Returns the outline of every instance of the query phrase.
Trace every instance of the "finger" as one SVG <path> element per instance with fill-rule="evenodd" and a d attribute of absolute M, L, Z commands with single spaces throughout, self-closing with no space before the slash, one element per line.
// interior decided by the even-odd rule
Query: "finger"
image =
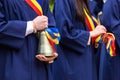
<path fill-rule="evenodd" d="M 45 61 L 48 61 L 46 62 L 54 60 L 56 58 L 52 56 L 53 57 L 46 57 Z"/>
<path fill-rule="evenodd" d="M 44 27 L 48 28 L 46 27 L 48 27 L 48 23 L 46 22 L 44 25 Z"/>
<path fill-rule="evenodd" d="M 105 27 L 102 25 L 102 29 L 105 31 L 107 31 Z"/>
<path fill-rule="evenodd" d="M 41 61 L 44 61 L 49 62 L 50 60 L 50 62 L 54 60 L 58 55 L 57 52 L 56 54 L 55 52 L 53 56 L 49 56 L 48 58 L 48 56 L 40 55 L 41 54 L 37 55 L 36 54 L 36 58 Z"/>
<path fill-rule="evenodd" d="M 53 57 L 49 57 L 42 55 L 37 55 L 36 57 L 38 60 L 47 62 L 53 60 L 55 58 Z"/>
<path fill-rule="evenodd" d="M 46 16 L 41 17 L 44 18 L 42 19 L 48 22 L 48 17 Z"/>
<path fill-rule="evenodd" d="M 40 60 L 41 61 L 46 61 L 46 59 L 44 55 L 36 55 L 36 58 Z"/>
<path fill-rule="evenodd" d="M 102 35 L 102 40 L 104 43 L 107 42 L 107 38 L 108 34 L 104 33 L 106 34 Z"/>
<path fill-rule="evenodd" d="M 55 61 L 53 60 L 51 61 L 47 62 L 49 63 L 53 63 Z"/>
<path fill-rule="evenodd" d="M 55 55 L 47 57 L 46 55 L 46 59 L 44 60 L 49 61 L 53 60 L 59 55 L 56 53 L 52 53 Z"/>
<path fill-rule="evenodd" d="M 58 53 L 54 52 L 53 54 L 56 58 L 58 55 Z"/>
<path fill-rule="evenodd" d="M 105 31 L 106 31 L 106 28 L 102 25 L 98 25 L 97 28 L 102 29 Z"/>

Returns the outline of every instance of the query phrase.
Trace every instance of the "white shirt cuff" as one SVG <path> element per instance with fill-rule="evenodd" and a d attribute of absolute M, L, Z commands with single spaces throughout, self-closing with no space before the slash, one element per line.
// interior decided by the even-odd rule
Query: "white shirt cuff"
<path fill-rule="evenodd" d="M 26 32 L 25 36 L 29 35 L 29 34 L 33 33 L 34 28 L 33 23 L 32 21 L 28 21 L 27 24 Z"/>

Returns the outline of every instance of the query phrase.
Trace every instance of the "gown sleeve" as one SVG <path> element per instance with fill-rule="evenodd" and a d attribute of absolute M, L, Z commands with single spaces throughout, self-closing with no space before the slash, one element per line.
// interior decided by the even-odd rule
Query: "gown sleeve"
<path fill-rule="evenodd" d="M 96 7 L 97 3 L 94 1 L 89 1 L 90 10 L 93 16 L 96 17 L 97 17 L 97 15 L 94 11 Z"/>
<path fill-rule="evenodd" d="M 71 2 L 74 0 L 56 0 L 55 5 L 55 7 L 54 14 L 57 26 L 59 29 L 61 35 L 61 39 L 60 43 L 65 46 L 67 47 L 65 48 L 73 49 L 71 50 L 81 53 L 79 52 L 84 53 L 80 51 L 84 51 L 87 46 L 88 41 L 89 37 L 89 31 L 87 31 L 85 30 L 85 26 L 83 24 L 76 20 L 75 14 L 76 14 L 74 2 Z"/>
<path fill-rule="evenodd" d="M 7 20 L 7 16 L 5 16 L 5 12 L 2 0 L 0 2 L 0 45 L 3 46 L 8 46 L 8 47 L 17 49 L 21 48 L 22 45 L 24 41 L 25 35 L 26 30 L 27 22 L 16 20 Z"/>
<path fill-rule="evenodd" d="M 103 0 L 96 0 L 94 1 L 98 4 L 96 4 L 96 8 L 94 8 L 94 13 L 97 15 L 101 10 L 102 12 L 103 5 L 103 3 L 104 5 Z"/>
<path fill-rule="evenodd" d="M 107 28 L 108 31 L 113 33 L 115 37 L 118 47 L 120 48 L 120 8 L 119 10 L 120 4 L 120 0 L 108 0 L 105 4 L 103 9 L 102 20 L 101 20 L 103 25 Z"/>

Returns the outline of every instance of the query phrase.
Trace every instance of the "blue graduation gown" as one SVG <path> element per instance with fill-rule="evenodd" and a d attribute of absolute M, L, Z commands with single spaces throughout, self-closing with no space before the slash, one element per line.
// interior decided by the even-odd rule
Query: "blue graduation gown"
<path fill-rule="evenodd" d="M 111 67 L 112 63 L 111 65 L 112 59 L 113 58 L 109 55 L 107 50 L 106 49 L 106 43 L 104 43 L 100 42 L 99 45 L 99 47 L 97 49 L 96 56 L 97 70 L 98 74 L 97 72 L 98 78 L 98 80 L 113 80 L 111 79 L 112 73 L 112 69 L 111 71 L 112 68 Z"/>
<path fill-rule="evenodd" d="M 91 14 L 95 17 L 97 17 L 97 14 L 95 12 L 96 6 L 97 8 L 97 3 L 94 1 L 89 1 L 90 11 L 91 9 Z"/>
<path fill-rule="evenodd" d="M 120 35 L 119 37 L 120 33 L 120 8 L 119 10 L 120 6 L 120 0 L 108 0 L 104 5 L 103 11 L 102 20 L 101 20 L 103 25 L 107 28 L 108 32 L 110 32 L 114 34 L 116 41 L 116 52 L 117 56 L 113 57 L 111 61 L 111 70 L 112 74 L 111 72 L 112 77 L 111 80 L 120 80 L 120 68 L 119 70 L 120 66 Z"/>
<path fill-rule="evenodd" d="M 95 9 L 94 12 L 96 14 L 97 14 L 101 11 L 102 11 L 103 6 L 104 4 L 103 0 L 94 0 L 97 4 Z"/>
<path fill-rule="evenodd" d="M 103 3 L 104 5 L 103 0 L 91 0 L 93 1 L 89 1 L 90 5 L 90 9 L 92 14 L 96 17 L 97 17 L 99 12 L 102 11 Z"/>
<path fill-rule="evenodd" d="M 61 39 L 60 43 L 57 47 L 57 51 L 59 55 L 57 59 L 53 64 L 53 66 L 54 80 L 97 80 L 96 72 L 95 59 L 95 55 L 93 50 L 93 46 L 91 45 L 87 45 L 89 37 L 89 32 L 87 28 L 87 26 L 83 25 L 80 21 L 76 20 L 76 14 L 74 2 L 73 1 L 75 0 L 56 0 L 55 5 L 54 15 L 55 17 L 56 23 L 61 35 Z"/>
<path fill-rule="evenodd" d="M 51 72 L 49 68 L 50 65 L 44 62 L 41 62 L 35 58 L 35 55 L 37 55 L 38 39 L 36 36 L 36 34 L 31 34 L 27 36 L 25 36 L 27 21 L 33 20 L 34 18 L 38 16 L 33 10 L 25 1 L 26 0 L 0 0 L 0 80 L 52 80 Z M 49 26 L 55 26 L 55 22 L 53 17 L 52 17 L 48 8 L 48 0 L 41 0 L 43 10 L 43 14 L 47 16 L 48 16 L 49 22 Z"/>

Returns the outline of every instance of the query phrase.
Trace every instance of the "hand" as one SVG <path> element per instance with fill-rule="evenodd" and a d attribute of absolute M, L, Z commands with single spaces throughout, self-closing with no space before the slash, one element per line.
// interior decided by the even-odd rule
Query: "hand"
<path fill-rule="evenodd" d="M 102 35 L 102 42 L 105 43 L 108 41 L 108 34 L 106 33 Z"/>
<path fill-rule="evenodd" d="M 98 25 L 94 30 L 90 32 L 90 36 L 92 37 L 96 37 L 102 34 L 106 33 L 107 30 L 106 29 L 103 25 Z"/>
<path fill-rule="evenodd" d="M 48 27 L 48 18 L 45 16 L 39 16 L 37 17 L 33 20 L 33 23 L 36 30 L 42 30 Z"/>
<path fill-rule="evenodd" d="M 48 57 L 40 54 L 36 55 L 36 58 L 41 61 L 44 61 L 49 63 L 53 63 L 55 58 L 59 55 L 56 53 L 52 53 L 55 55 L 51 56 Z"/>

